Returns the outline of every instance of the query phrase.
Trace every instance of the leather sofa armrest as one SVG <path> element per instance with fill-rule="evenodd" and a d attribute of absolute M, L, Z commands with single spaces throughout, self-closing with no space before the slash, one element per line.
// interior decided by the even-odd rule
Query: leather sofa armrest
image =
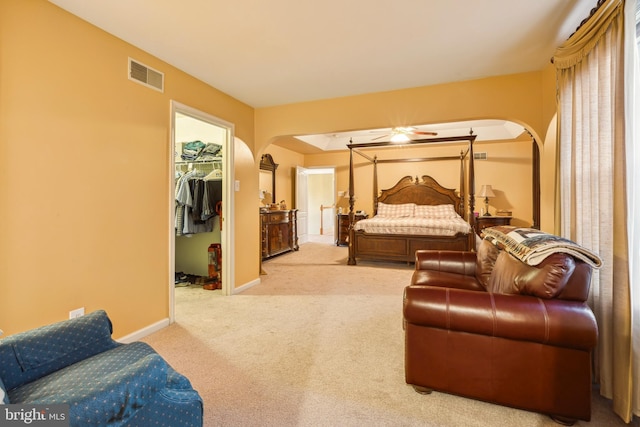
<path fill-rule="evenodd" d="M 410 284 L 413 286 L 432 286 L 463 289 L 478 291 L 485 291 L 485 289 L 479 282 L 475 276 L 455 273 L 444 272 L 426 269 L 424 270 L 417 270 L 413 273 Z"/>
<path fill-rule="evenodd" d="M 404 306 L 403 311 L 406 323 L 421 326 L 515 340 L 528 341 L 568 348 L 590 349 L 596 346 L 598 330 L 594 315 L 587 305 L 581 302 L 552 299 L 543 299 L 531 296 L 498 294 L 458 289 L 424 286 L 407 286 L 405 290 Z"/>
<path fill-rule="evenodd" d="M 430 270 L 449 273 L 463 274 L 469 276 L 475 276 L 476 266 L 476 253 L 469 251 L 424 250 L 418 250 L 415 254 L 415 267 L 416 271 L 423 270 Z"/>

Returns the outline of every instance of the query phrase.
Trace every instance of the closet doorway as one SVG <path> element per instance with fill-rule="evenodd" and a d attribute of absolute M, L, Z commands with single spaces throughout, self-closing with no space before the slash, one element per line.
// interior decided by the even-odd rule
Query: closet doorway
<path fill-rule="evenodd" d="M 233 172 L 233 147 L 234 129 L 233 124 L 172 100 L 171 107 L 170 179 L 170 261 L 169 283 L 170 293 L 170 322 L 174 323 L 176 316 L 176 287 L 189 287 L 190 291 L 202 292 L 211 296 L 230 295 L 234 284 L 233 241 L 232 235 L 233 225 L 232 217 L 233 195 L 231 187 Z"/>

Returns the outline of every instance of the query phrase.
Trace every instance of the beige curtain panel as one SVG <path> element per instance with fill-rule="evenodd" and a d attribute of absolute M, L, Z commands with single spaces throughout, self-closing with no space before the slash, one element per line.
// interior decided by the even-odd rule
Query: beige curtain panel
<path fill-rule="evenodd" d="M 599 383 L 601 395 L 613 400 L 613 410 L 626 422 L 631 421 L 638 397 L 633 390 L 639 388 L 634 379 L 631 324 L 632 320 L 631 310 L 626 202 L 627 196 L 625 151 L 624 32 L 623 0 L 608 0 L 601 3 L 592 16 L 556 51 L 553 61 L 557 69 L 558 91 L 558 165 L 557 206 L 559 233 L 595 251 L 603 260 L 603 267 L 595 272 L 592 282 L 590 304 L 598 321 L 599 341 L 594 360 L 595 381 Z"/>

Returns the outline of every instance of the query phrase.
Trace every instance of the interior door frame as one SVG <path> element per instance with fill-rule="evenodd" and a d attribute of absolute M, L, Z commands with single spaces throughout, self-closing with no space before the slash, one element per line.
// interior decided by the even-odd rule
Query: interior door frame
<path fill-rule="evenodd" d="M 234 288 L 235 279 L 234 240 L 234 223 L 232 214 L 234 205 L 234 124 L 171 99 L 170 106 L 170 119 L 169 170 L 168 176 L 169 180 L 169 222 L 168 227 L 169 233 L 169 269 L 168 273 L 169 297 L 169 317 L 170 323 L 175 323 L 175 143 L 175 116 L 177 112 L 222 128 L 227 129 L 227 138 L 222 149 L 223 155 L 223 182 L 222 195 L 223 199 L 222 210 L 223 226 L 220 234 L 222 251 L 222 269 L 223 273 L 222 288 L 222 294 L 226 296 L 231 295 Z"/>
<path fill-rule="evenodd" d="M 296 166 L 296 180 L 295 184 L 296 198 L 296 207 L 298 210 L 298 237 L 301 244 L 309 241 L 309 217 L 312 206 L 309 206 L 309 201 L 307 196 L 310 192 L 308 181 L 308 176 L 319 173 L 325 175 L 331 175 L 333 184 L 331 189 L 332 195 L 331 202 L 333 215 L 330 217 L 335 218 L 337 200 L 336 199 L 337 183 L 335 166 L 316 166 L 308 167 Z M 305 176 L 304 185 L 301 184 L 300 179 L 301 174 Z M 305 203 L 304 211 L 300 209 L 301 201 Z M 333 231 L 334 237 L 336 232 L 335 225 L 333 224 Z"/>
<path fill-rule="evenodd" d="M 296 234 L 298 238 L 299 244 L 305 244 L 308 240 L 308 200 L 307 196 L 308 192 L 306 176 L 307 168 L 298 165 L 296 166 L 295 187 L 295 208 L 298 210 L 297 215 L 297 227 Z M 304 176 L 304 180 L 300 178 Z"/>

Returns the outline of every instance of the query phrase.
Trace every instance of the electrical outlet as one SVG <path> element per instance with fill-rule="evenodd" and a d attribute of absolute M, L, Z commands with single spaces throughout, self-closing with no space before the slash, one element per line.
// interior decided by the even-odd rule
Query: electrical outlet
<path fill-rule="evenodd" d="M 77 309 L 69 311 L 69 318 L 72 319 L 83 316 L 85 314 L 84 309 L 84 307 L 82 307 Z"/>

